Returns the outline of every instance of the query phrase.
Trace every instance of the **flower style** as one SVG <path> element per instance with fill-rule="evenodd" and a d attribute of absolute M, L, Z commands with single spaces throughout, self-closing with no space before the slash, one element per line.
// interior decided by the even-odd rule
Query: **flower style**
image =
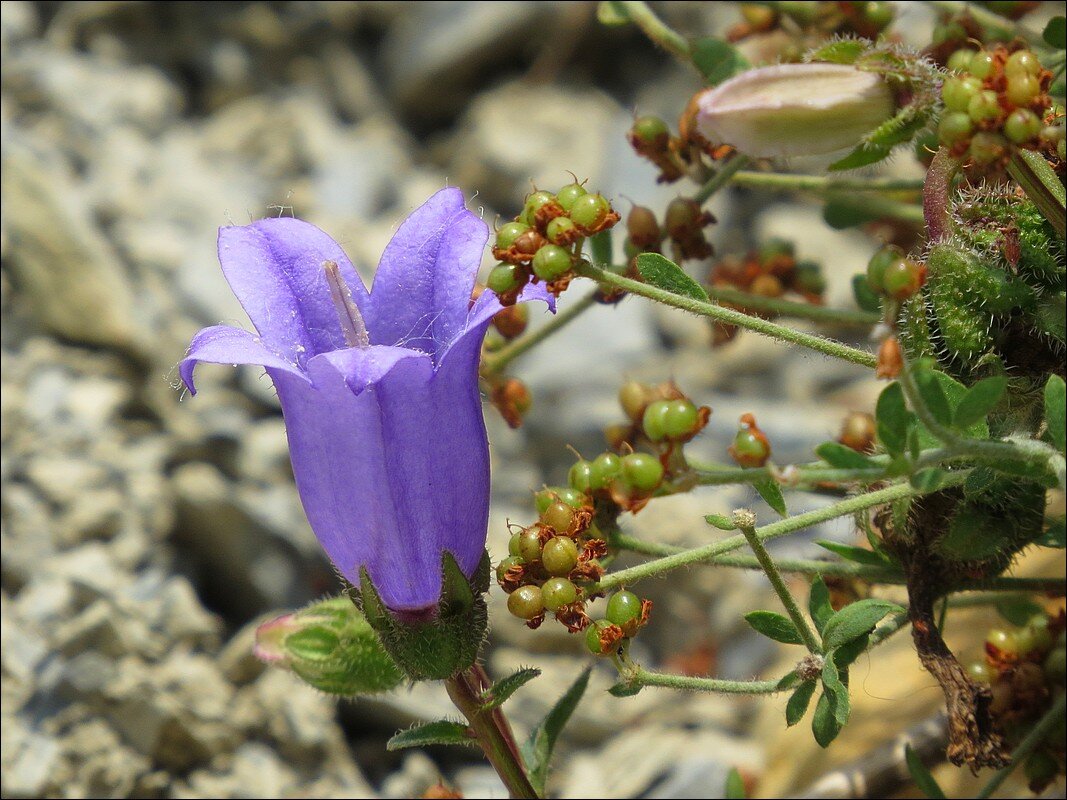
<path fill-rule="evenodd" d="M 433 616 L 442 591 L 442 553 L 449 552 L 469 580 L 484 556 L 489 500 L 489 455 L 478 387 L 480 347 L 488 322 L 501 307 L 493 292 L 486 291 L 472 305 L 471 294 L 489 230 L 481 219 L 466 209 L 461 191 L 450 187 L 437 193 L 409 216 L 386 247 L 369 293 L 340 246 L 319 228 L 294 218 L 274 218 L 219 230 L 219 256 L 224 274 L 259 334 L 227 326 L 206 327 L 195 336 L 179 369 L 183 382 L 195 394 L 193 374 L 197 362 L 263 365 L 274 382 L 284 415 L 297 488 L 312 528 L 340 574 L 357 586 L 364 567 L 386 607 L 411 618 Z"/>

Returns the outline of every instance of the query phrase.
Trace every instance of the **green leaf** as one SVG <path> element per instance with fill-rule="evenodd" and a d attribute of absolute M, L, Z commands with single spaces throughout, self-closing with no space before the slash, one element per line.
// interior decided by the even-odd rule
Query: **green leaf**
<path fill-rule="evenodd" d="M 870 287 L 865 274 L 858 274 L 853 277 L 852 282 L 853 294 L 857 304 L 862 310 L 878 313 L 881 309 L 881 298 Z"/>
<path fill-rule="evenodd" d="M 823 634 L 824 647 L 828 650 L 832 650 L 872 631 L 879 621 L 890 613 L 899 613 L 904 610 L 900 605 L 884 600 L 869 598 L 851 603 L 835 613 L 826 624 Z"/>
<path fill-rule="evenodd" d="M 836 721 L 843 727 L 847 722 L 850 715 L 850 703 L 848 689 L 839 671 L 832 652 L 830 652 L 825 659 L 822 672 L 822 680 L 824 691 L 830 694 L 833 700 L 832 709 Z"/>
<path fill-rule="evenodd" d="M 728 773 L 724 789 L 724 797 L 728 800 L 746 800 L 747 795 L 742 777 L 736 767 L 732 767 Z"/>
<path fill-rule="evenodd" d="M 644 687 L 640 684 L 632 684 L 623 682 L 619 682 L 608 688 L 608 693 L 617 698 L 624 698 L 637 695 Z"/>
<path fill-rule="evenodd" d="M 1033 151 L 1022 149 L 1014 149 L 1008 164 L 1008 173 L 1021 187 L 1029 198 L 1051 225 L 1061 240 L 1067 235 L 1067 188 L 1042 154 Z"/>
<path fill-rule="evenodd" d="M 829 590 L 821 575 L 816 575 L 812 581 L 810 590 L 808 607 L 810 615 L 819 633 L 822 634 L 826 623 L 834 613 L 831 603 Z"/>
<path fill-rule="evenodd" d="M 591 255 L 594 264 L 601 267 L 612 264 L 613 259 L 613 253 L 611 231 L 610 229 L 605 229 L 593 235 L 590 239 Z"/>
<path fill-rule="evenodd" d="M 766 479 L 764 480 L 754 481 L 752 485 L 766 503 L 781 516 L 784 517 L 788 514 L 784 496 L 780 485 L 773 479 Z"/>
<path fill-rule="evenodd" d="M 849 447 L 834 441 L 827 441 L 815 448 L 815 454 L 833 467 L 843 469 L 866 469 L 874 466 L 870 459 Z"/>
<path fill-rule="evenodd" d="M 1063 453 L 1067 447 L 1067 421 L 1065 421 L 1065 408 L 1067 391 L 1064 380 L 1056 375 L 1051 375 L 1046 384 L 1044 394 L 1045 420 L 1054 446 Z"/>
<path fill-rule="evenodd" d="M 907 408 L 902 387 L 898 382 L 892 382 L 880 394 L 876 407 L 877 434 L 880 442 L 891 455 L 903 454 L 907 445 L 908 430 L 912 415 Z"/>
<path fill-rule="evenodd" d="M 951 425 L 953 420 L 953 412 L 935 370 L 924 368 L 917 368 L 914 372 L 914 376 L 922 401 L 936 422 L 946 427 Z"/>
<path fill-rule="evenodd" d="M 848 560 L 857 563 L 884 568 L 889 566 L 885 559 L 877 553 L 863 548 L 826 540 L 816 540 L 815 544 Z"/>
<path fill-rule="evenodd" d="M 1043 32 L 1043 38 L 1046 43 L 1056 49 L 1062 50 L 1067 48 L 1067 19 L 1063 16 L 1057 16 L 1049 20 Z"/>
<path fill-rule="evenodd" d="M 510 698 L 513 693 L 527 683 L 540 675 L 541 670 L 533 668 L 522 668 L 512 674 L 495 682 L 492 686 L 483 696 L 484 703 L 482 710 L 489 710 L 499 707 Z"/>
<path fill-rule="evenodd" d="M 637 257 L 637 268 L 642 278 L 648 283 L 671 293 L 703 301 L 708 301 L 708 295 L 704 289 L 675 263 L 656 253 L 643 253 Z"/>
<path fill-rule="evenodd" d="M 730 516 L 718 514 L 709 514 L 705 516 L 705 520 L 708 524 L 725 531 L 732 531 L 738 529 Z"/>
<path fill-rule="evenodd" d="M 962 429 L 967 429 L 972 425 L 985 419 L 997 404 L 1007 388 L 1008 380 L 1002 376 L 995 376 L 979 381 L 970 388 L 956 407 L 953 420 L 955 426 Z"/>
<path fill-rule="evenodd" d="M 558 738 L 580 701 L 588 685 L 591 667 L 587 667 L 546 715 L 540 724 L 521 747 L 521 753 L 529 771 L 528 778 L 540 795 L 544 792 L 550 758 Z"/>
<path fill-rule="evenodd" d="M 831 171 L 839 171 L 855 169 L 882 161 L 891 154 L 892 146 L 874 145 L 864 142 L 859 145 L 843 158 L 833 163 L 827 168 Z"/>
<path fill-rule="evenodd" d="M 1064 517 L 1059 517 L 1050 521 L 1045 531 L 1035 542 L 1038 545 L 1052 548 L 1063 549 L 1067 546 L 1067 528 Z"/>
<path fill-rule="evenodd" d="M 610 27 L 615 27 L 628 24 L 630 22 L 630 18 L 621 3 L 608 0 L 602 0 L 597 6 L 597 19 L 600 24 Z"/>
<path fill-rule="evenodd" d="M 867 649 L 869 642 L 869 635 L 865 634 L 848 643 L 837 648 L 833 651 L 832 656 L 837 669 L 843 674 L 854 661 Z"/>
<path fill-rule="evenodd" d="M 776 641 L 788 644 L 801 644 L 803 641 L 793 622 L 787 617 L 774 611 L 758 610 L 746 614 L 744 618 L 752 628 L 763 635 Z"/>
<path fill-rule="evenodd" d="M 406 730 L 398 732 L 386 743 L 387 750 L 392 751 L 409 748 L 436 745 L 452 745 L 477 746 L 477 740 L 470 735 L 469 728 L 465 725 L 457 722 L 445 720 L 431 722 L 416 725 Z"/>
<path fill-rule="evenodd" d="M 795 670 L 788 673 L 781 678 L 776 685 L 777 691 L 783 691 L 787 689 L 795 687 L 801 681 Z"/>
<path fill-rule="evenodd" d="M 714 86 L 751 67 L 747 59 L 731 44 L 723 40 L 712 37 L 705 37 L 692 42 L 690 46 L 690 53 L 692 61 L 703 75 L 708 85 Z"/>
<path fill-rule="evenodd" d="M 835 699 L 830 693 L 823 691 L 817 702 L 812 722 L 812 731 L 815 739 L 819 746 L 825 748 L 830 745 L 840 732 L 842 725 L 837 721 L 835 713 Z"/>
<path fill-rule="evenodd" d="M 1016 626 L 1021 627 L 1026 626 L 1034 616 L 1043 613 L 1043 607 L 1032 601 L 1018 598 L 999 601 L 996 605 L 996 610 L 1001 617 Z"/>
<path fill-rule="evenodd" d="M 945 471 L 935 467 L 931 467 L 920 470 L 909 477 L 909 482 L 916 489 L 923 492 L 930 492 L 934 491 L 944 483 L 944 479 L 947 474 Z"/>
<path fill-rule="evenodd" d="M 818 684 L 812 680 L 804 683 L 797 687 L 787 702 L 786 711 L 787 728 L 798 724 L 806 713 Z"/>
<path fill-rule="evenodd" d="M 918 755 L 912 748 L 910 744 L 905 744 L 905 758 L 908 770 L 918 789 L 927 797 L 936 800 L 945 800 L 946 796 Z"/>

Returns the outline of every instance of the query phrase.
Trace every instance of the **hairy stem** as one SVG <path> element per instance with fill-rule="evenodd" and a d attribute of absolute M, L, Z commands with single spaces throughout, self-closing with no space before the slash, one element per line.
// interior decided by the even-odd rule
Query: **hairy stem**
<path fill-rule="evenodd" d="M 751 311 L 763 311 L 783 316 L 833 324 L 843 324 L 863 326 L 876 324 L 881 319 L 881 315 L 877 313 L 851 309 L 832 309 L 818 305 L 752 294 L 732 288 L 712 286 L 707 290 L 710 297 L 716 301 L 729 303 Z"/>
<path fill-rule="evenodd" d="M 927 229 L 927 237 L 930 244 L 936 244 L 948 238 L 954 230 L 954 224 L 951 212 L 951 196 L 952 182 L 960 167 L 960 161 L 952 156 L 947 148 L 942 147 L 935 155 L 928 170 L 923 189 L 923 214 Z"/>
<path fill-rule="evenodd" d="M 703 204 L 724 186 L 732 181 L 738 171 L 742 169 L 750 163 L 750 158 L 741 154 L 736 154 L 722 164 L 712 177 L 694 194 L 693 199 L 697 202 Z"/>
<path fill-rule="evenodd" d="M 730 694 L 768 694 L 780 691 L 777 680 L 759 681 L 738 681 L 722 679 L 686 676 L 651 671 L 635 664 L 622 675 L 624 682 L 630 686 L 658 686 L 683 690 Z"/>
<path fill-rule="evenodd" d="M 612 4 L 642 30 L 649 39 L 660 46 L 685 65 L 692 67 L 690 48 L 686 39 L 663 22 L 649 7 L 646 2 L 632 2 L 619 0 Z"/>
<path fill-rule="evenodd" d="M 739 171 L 730 179 L 733 185 L 757 189 L 807 191 L 823 193 L 848 192 L 915 192 L 923 189 L 923 181 L 908 179 L 878 178 L 857 179 L 798 174 L 745 171 Z"/>
<path fill-rule="evenodd" d="M 481 371 L 483 377 L 500 374 L 510 362 L 523 355 L 560 330 L 597 303 L 595 291 L 569 304 L 546 322 L 504 346 L 500 349 L 483 357 Z"/>

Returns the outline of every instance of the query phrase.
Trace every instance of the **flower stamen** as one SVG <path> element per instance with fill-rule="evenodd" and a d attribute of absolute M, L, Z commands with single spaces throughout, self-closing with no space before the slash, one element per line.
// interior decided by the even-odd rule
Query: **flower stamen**
<path fill-rule="evenodd" d="M 361 314 L 353 299 L 349 288 L 342 277 L 337 263 L 331 260 L 323 261 L 323 267 L 330 290 L 331 297 L 334 304 L 346 343 L 350 347 L 366 348 L 370 346 L 369 336 Z"/>

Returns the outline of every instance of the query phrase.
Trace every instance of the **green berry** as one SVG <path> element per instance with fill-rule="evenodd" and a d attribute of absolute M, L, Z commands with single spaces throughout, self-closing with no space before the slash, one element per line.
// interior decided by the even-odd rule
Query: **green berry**
<path fill-rule="evenodd" d="M 585 637 L 586 646 L 592 654 L 600 656 L 605 655 L 601 650 L 600 643 L 600 635 L 603 630 L 612 624 L 606 620 L 602 619 L 593 622 L 586 630 Z"/>
<path fill-rule="evenodd" d="M 663 413 L 662 423 L 665 436 L 670 439 L 682 439 L 694 433 L 699 423 L 699 412 L 693 403 L 687 400 L 679 399 L 677 400 L 669 401 L 666 409 Z"/>
<path fill-rule="evenodd" d="M 1009 101 L 1018 106 L 1029 106 L 1040 93 L 1040 85 L 1037 78 L 1029 74 L 1019 74 L 1008 77 L 1005 93 Z"/>
<path fill-rule="evenodd" d="M 1005 73 L 1009 79 L 1017 76 L 1024 75 L 1036 77 L 1041 71 L 1041 65 L 1038 59 L 1032 52 L 1025 50 L 1019 50 L 1009 56 L 1005 64 L 1004 69 Z"/>
<path fill-rule="evenodd" d="M 579 553 L 577 545 L 573 539 L 563 536 L 557 536 L 549 540 L 545 545 L 542 552 L 542 563 L 546 571 L 552 576 L 565 576 L 571 572 L 577 564 Z"/>
<path fill-rule="evenodd" d="M 987 120 L 995 119 L 1001 115 L 1001 109 L 997 94 L 990 90 L 985 90 L 975 94 L 971 99 L 968 105 L 967 112 L 972 121 L 977 124 Z"/>
<path fill-rule="evenodd" d="M 628 418 L 637 422 L 641 417 L 648 402 L 649 394 L 648 386 L 636 381 L 627 381 L 621 387 L 618 395 L 619 403 Z"/>
<path fill-rule="evenodd" d="M 1042 122 L 1036 114 L 1028 109 L 1017 109 L 1009 115 L 1004 124 L 1003 131 L 1007 138 L 1015 144 L 1022 144 L 1034 138 L 1041 132 Z"/>
<path fill-rule="evenodd" d="M 523 210 L 520 216 L 520 221 L 530 225 L 534 223 L 537 211 L 544 206 L 555 201 L 556 197 L 552 193 L 545 191 L 535 191 L 526 196 Z"/>
<path fill-rule="evenodd" d="M 572 266 L 571 254 L 565 249 L 557 245 L 549 244 L 541 247 L 534 256 L 532 263 L 533 273 L 543 280 L 551 281 L 568 272 Z"/>
<path fill-rule="evenodd" d="M 570 469 L 568 475 L 568 482 L 573 489 L 582 492 L 588 492 L 590 488 L 592 479 L 592 467 L 591 462 L 583 459 L 575 463 Z"/>
<path fill-rule="evenodd" d="M 1001 135 L 986 131 L 980 131 L 974 135 L 968 152 L 975 163 L 982 165 L 989 164 L 1000 158 L 1004 153 L 1008 145 L 1007 140 Z"/>
<path fill-rule="evenodd" d="M 535 504 L 538 514 L 544 513 L 550 505 L 556 502 L 562 502 L 574 508 L 580 508 L 584 503 L 584 493 L 569 487 L 548 487 L 535 494 Z"/>
<path fill-rule="evenodd" d="M 647 115 L 636 119 L 631 128 L 631 135 L 640 141 L 649 144 L 653 144 L 670 136 L 669 129 L 666 122 L 657 116 Z"/>
<path fill-rule="evenodd" d="M 577 235 L 577 230 L 573 221 L 569 218 L 565 216 L 553 218 L 546 227 L 546 238 L 554 244 L 565 244 L 574 240 Z"/>
<path fill-rule="evenodd" d="M 622 462 L 619 456 L 613 453 L 606 452 L 599 455 L 591 464 L 590 483 L 590 488 L 595 491 L 607 487 L 620 472 L 622 467 Z"/>
<path fill-rule="evenodd" d="M 559 500 L 573 508 L 577 509 L 583 507 L 586 501 L 585 493 L 571 487 L 562 489 L 559 493 Z"/>
<path fill-rule="evenodd" d="M 631 453 L 622 458 L 623 474 L 627 482 L 636 489 L 643 492 L 650 492 L 659 486 L 663 478 L 664 471 L 661 462 L 654 456 L 644 453 Z"/>
<path fill-rule="evenodd" d="M 941 144 L 950 145 L 963 140 L 970 136 L 973 130 L 973 123 L 967 112 L 947 112 L 941 119 L 938 126 L 938 139 Z"/>
<path fill-rule="evenodd" d="M 625 589 L 614 594 L 609 598 L 605 615 L 609 622 L 622 626 L 641 617 L 642 600 L 635 594 Z"/>
<path fill-rule="evenodd" d="M 1016 632 L 1016 639 L 1020 654 L 1039 653 L 1045 653 L 1052 647 L 1053 641 L 1052 636 L 1047 627 L 1047 619 L 1040 615 Z"/>
<path fill-rule="evenodd" d="M 679 197 L 674 199 L 668 204 L 664 217 L 664 227 L 668 235 L 674 240 L 686 240 L 699 231 L 703 224 L 703 212 L 699 203 L 690 198 Z"/>
<path fill-rule="evenodd" d="M 909 259 L 901 259 L 887 266 L 883 279 L 883 289 L 888 296 L 898 300 L 904 300 L 912 296 L 921 288 L 924 278 L 924 269 L 922 265 Z"/>
<path fill-rule="evenodd" d="M 517 221 L 513 221 L 504 224 L 497 232 L 497 236 L 496 243 L 499 248 L 506 249 L 510 247 L 520 235 L 530 229 L 528 225 Z"/>
<path fill-rule="evenodd" d="M 1015 632 L 999 629 L 993 629 L 988 632 L 986 639 L 986 644 L 1007 655 L 1012 656 L 1019 654 L 1019 648 L 1017 638 Z"/>
<path fill-rule="evenodd" d="M 669 409 L 669 401 L 659 400 L 651 403 L 646 407 L 642 417 L 642 427 L 647 437 L 655 443 L 665 438 L 666 434 L 664 423 L 665 416 Z"/>
<path fill-rule="evenodd" d="M 904 251 L 896 245 L 886 245 L 876 251 L 869 261 L 867 268 L 867 282 L 870 289 L 881 295 L 884 291 L 884 275 L 888 266 L 904 258 Z"/>
<path fill-rule="evenodd" d="M 510 568 L 517 565 L 522 565 L 526 563 L 521 557 L 512 555 L 502 560 L 497 566 L 496 573 L 498 581 L 504 580 L 505 575 Z"/>
<path fill-rule="evenodd" d="M 966 111 L 971 100 L 982 88 L 982 82 L 973 76 L 961 76 L 959 77 L 951 77 L 945 80 L 941 92 L 946 109 L 950 111 Z"/>
<path fill-rule="evenodd" d="M 518 617 L 529 620 L 538 616 L 544 611 L 544 603 L 542 595 L 542 591 L 539 587 L 531 585 L 525 585 L 518 588 L 509 595 L 507 603 L 509 612 Z"/>
<path fill-rule="evenodd" d="M 732 456 L 742 467 L 762 467 L 770 456 L 770 450 L 764 438 L 746 427 L 737 431 L 734 441 L 730 450 Z"/>
<path fill-rule="evenodd" d="M 662 233 L 657 219 L 653 211 L 647 207 L 635 205 L 627 215 L 626 226 L 630 241 L 639 249 L 653 247 L 661 241 Z"/>
<path fill-rule="evenodd" d="M 972 75 L 980 80 L 984 80 L 992 73 L 994 66 L 994 59 L 991 54 L 983 50 L 980 50 L 971 57 L 968 67 L 968 71 Z"/>
<path fill-rule="evenodd" d="M 563 187 L 557 192 L 556 199 L 559 204 L 564 210 L 569 212 L 577 199 L 587 194 L 586 189 L 580 184 L 576 182 L 567 185 Z"/>
<path fill-rule="evenodd" d="M 969 678 L 974 682 L 987 685 L 992 684 L 994 676 L 991 668 L 984 662 L 975 661 L 968 664 L 966 670 Z"/>
<path fill-rule="evenodd" d="M 771 238 L 763 243 L 759 248 L 757 252 L 757 259 L 762 264 L 767 264 L 775 259 L 782 258 L 795 258 L 795 246 L 791 241 L 779 238 Z"/>
<path fill-rule="evenodd" d="M 521 533 L 515 533 L 509 538 L 508 551 L 510 556 L 521 556 L 520 544 L 521 538 Z"/>
<path fill-rule="evenodd" d="M 556 531 L 562 533 L 569 530 L 574 519 L 574 510 L 566 504 L 561 502 L 556 502 L 551 505 L 542 513 L 541 518 L 542 523 Z"/>
<path fill-rule="evenodd" d="M 1046 676 L 1053 684 L 1062 686 L 1067 676 L 1067 649 L 1061 646 L 1051 650 L 1043 663 L 1043 669 Z"/>
<path fill-rule="evenodd" d="M 602 225 L 611 209 L 609 202 L 602 195 L 598 194 L 586 194 L 576 198 L 569 211 L 570 218 L 579 228 L 589 231 L 597 229 Z"/>
<path fill-rule="evenodd" d="M 521 277 L 521 271 L 516 265 L 510 264 L 499 264 L 492 269 L 487 278 L 487 287 L 498 295 L 504 294 L 514 289 L 518 284 Z"/>
<path fill-rule="evenodd" d="M 536 562 L 541 558 L 541 547 L 538 530 L 531 528 L 520 533 L 519 550 L 519 555 L 528 563 Z"/>
<path fill-rule="evenodd" d="M 878 30 L 881 30 L 888 26 L 893 20 L 893 10 L 890 4 L 886 2 L 867 2 L 862 5 L 862 15 L 866 21 Z"/>
<path fill-rule="evenodd" d="M 546 581 L 541 588 L 544 607 L 549 611 L 555 612 L 564 606 L 569 605 L 577 600 L 577 587 L 569 580 L 562 577 L 554 577 Z"/>
<path fill-rule="evenodd" d="M 961 49 L 952 53 L 947 62 L 947 68 L 956 72 L 965 73 L 969 71 L 970 63 L 976 52 L 968 49 Z"/>

